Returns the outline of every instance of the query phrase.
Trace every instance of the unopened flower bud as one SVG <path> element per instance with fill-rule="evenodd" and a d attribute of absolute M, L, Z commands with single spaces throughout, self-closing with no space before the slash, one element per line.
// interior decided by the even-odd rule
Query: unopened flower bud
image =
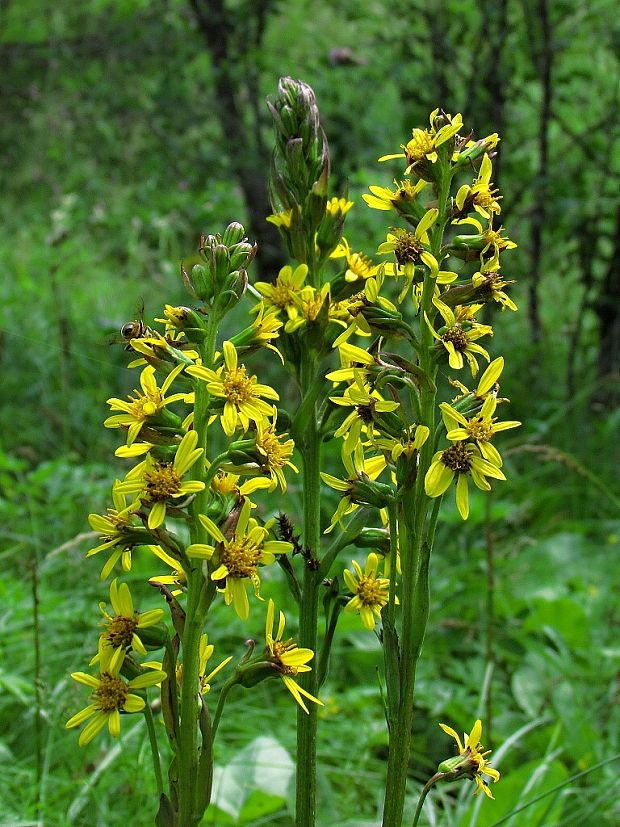
<path fill-rule="evenodd" d="M 236 245 L 243 240 L 245 231 L 243 225 L 238 222 L 233 222 L 227 226 L 222 236 L 222 243 L 229 247 Z"/>
<path fill-rule="evenodd" d="M 377 550 L 383 554 L 389 553 L 389 548 L 390 542 L 388 529 L 378 528 L 364 528 L 354 541 L 355 545 L 360 548 L 371 548 Z"/>

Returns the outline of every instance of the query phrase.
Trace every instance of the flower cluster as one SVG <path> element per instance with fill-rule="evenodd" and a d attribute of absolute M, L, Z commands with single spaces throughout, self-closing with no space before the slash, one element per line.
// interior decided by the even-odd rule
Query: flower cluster
<path fill-rule="evenodd" d="M 122 326 L 126 348 L 139 356 L 129 365 L 140 369 L 139 387 L 125 399 L 114 397 L 108 400 L 112 413 L 103 423 L 126 437 L 115 453 L 122 461 L 135 463 L 112 487 L 112 505 L 105 514 L 91 514 L 88 520 L 100 539 L 87 555 L 108 554 L 100 576 L 106 580 L 120 565 L 124 572 L 131 571 L 133 555 L 143 550 L 146 560 L 162 562 L 168 569 L 159 575 L 155 567 L 148 583 L 158 588 L 170 608 L 170 618 L 182 645 L 174 644 L 164 622 L 164 608 L 135 611 L 129 586 L 115 578 L 110 585 L 110 611 L 101 603 L 104 629 L 91 664 L 99 669 L 98 677 L 77 671 L 72 677 L 93 689 L 89 706 L 68 721 L 68 728 L 88 721 L 79 742 L 86 745 L 107 723 L 110 734 L 119 735 L 121 714 L 145 711 L 145 688 L 160 685 L 169 705 L 166 721 L 170 736 L 175 739 L 179 723 L 170 718 L 179 705 L 187 658 L 198 664 L 195 689 L 204 695 L 216 675 L 233 659 L 228 657 L 213 671 L 206 668 L 214 648 L 205 634 L 189 642 L 183 632 L 186 614 L 197 612 L 190 593 L 200 582 L 210 603 L 219 599 L 245 621 L 251 612 L 247 586 L 260 601 L 260 570 L 293 550 L 291 543 L 272 535 L 273 520 L 261 520 L 254 493 L 287 488 L 285 470 L 298 471 L 292 461 L 295 443 L 278 425 L 278 393 L 247 369 L 244 359 L 263 348 L 282 356 L 274 343 L 282 332 L 281 310 L 293 322 L 303 318 L 303 270 L 281 274 L 281 284 L 263 288 L 264 298 L 255 308 L 254 322 L 215 349 L 219 321 L 243 296 L 247 282 L 244 268 L 253 256 L 254 247 L 244 238 L 242 225 L 232 224 L 222 236 L 207 236 L 200 239 L 202 263 L 183 273 L 187 287 L 203 304 L 203 310 L 166 305 L 161 318 L 148 327 L 142 320 Z M 295 671 L 308 671 L 313 652 L 302 649 L 303 661 L 291 663 L 292 645 L 282 642 L 279 635 L 267 638 L 267 650 L 299 704 L 305 709 L 304 692 L 291 677 Z M 162 662 L 143 659 L 163 645 L 167 652 Z M 329 205 L 332 216 L 345 213 L 348 205 Z M 192 645 L 198 654 L 197 662 L 188 650 Z"/>

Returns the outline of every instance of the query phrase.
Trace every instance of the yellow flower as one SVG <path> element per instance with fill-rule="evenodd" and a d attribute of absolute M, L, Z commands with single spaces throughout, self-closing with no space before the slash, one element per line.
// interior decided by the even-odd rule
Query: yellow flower
<path fill-rule="evenodd" d="M 384 400 L 380 393 L 370 387 L 364 380 L 363 372 L 358 369 L 354 371 L 354 381 L 345 391 L 342 397 L 330 396 L 330 401 L 339 406 L 353 408 L 334 434 L 336 438 L 345 437 L 343 451 L 351 454 L 360 439 L 362 432 L 366 431 L 372 442 L 375 422 L 380 425 L 381 417 L 376 415 L 383 413 L 396 411 L 400 406 L 398 402 Z"/>
<path fill-rule="evenodd" d="M 489 394 L 485 399 L 479 413 L 469 419 L 446 402 L 440 404 L 445 425 L 448 432 L 447 437 L 450 441 L 457 442 L 468 440 L 473 440 L 479 448 L 482 457 L 498 467 L 502 466 L 502 459 L 498 450 L 491 444 L 491 440 L 496 433 L 522 425 L 519 421 L 511 421 L 497 422 L 493 415 L 497 406 L 497 399 Z"/>
<path fill-rule="evenodd" d="M 187 583 L 187 576 L 180 562 L 174 558 L 157 545 L 150 545 L 146 547 L 156 556 L 168 565 L 172 570 L 169 575 L 160 575 L 149 578 L 149 583 L 156 585 L 161 584 L 176 587 L 171 592 L 173 596 L 177 596 L 183 592 Z M 188 552 L 191 546 L 186 549 Z"/>
<path fill-rule="evenodd" d="M 371 631 L 375 628 L 376 619 L 380 619 L 382 609 L 389 601 L 389 580 L 378 576 L 379 558 L 374 552 L 369 554 L 363 571 L 357 561 L 352 560 L 355 575 L 346 568 L 343 573 L 344 579 L 349 591 L 355 595 L 345 606 L 345 611 L 358 612 L 366 629 Z"/>
<path fill-rule="evenodd" d="M 94 690 L 91 696 L 91 703 L 67 721 L 64 727 L 69 728 L 77 726 L 90 718 L 89 722 L 81 733 L 78 742 L 81 747 L 88 744 L 101 730 L 107 723 L 110 734 L 115 737 L 120 736 L 120 712 L 133 713 L 142 711 L 145 705 L 143 698 L 130 692 L 161 683 L 166 677 L 166 673 L 158 670 L 139 675 L 128 682 L 119 676 L 125 655 L 122 648 L 117 648 L 109 657 L 101 658 L 99 678 L 80 672 L 72 673 L 71 677 L 78 682 L 87 686 Z"/>
<path fill-rule="evenodd" d="M 145 542 L 149 537 L 140 535 L 141 523 L 136 522 L 134 515 L 141 505 L 139 499 L 128 505 L 126 496 L 117 489 L 121 482 L 116 480 L 112 489 L 113 508 L 107 508 L 107 515 L 89 514 L 88 519 L 91 528 L 100 533 L 101 544 L 89 550 L 85 556 L 89 557 L 109 548 L 115 549 L 108 559 L 101 573 L 101 579 L 105 579 L 117 563 L 120 558 L 123 570 L 127 571 L 131 570 L 131 554 L 134 546 Z"/>
<path fill-rule="evenodd" d="M 439 110 L 435 109 L 430 116 L 431 130 L 415 128 L 412 131 L 412 137 L 407 144 L 400 146 L 404 153 L 391 154 L 380 157 L 380 162 L 398 158 L 405 158 L 407 165 L 405 174 L 413 172 L 417 174 L 426 172 L 425 165 L 436 163 L 438 157 L 436 149 L 456 134 L 462 126 L 462 117 L 459 113 L 453 117 L 447 114 L 439 115 Z M 436 128 L 439 122 L 439 129 Z"/>
<path fill-rule="evenodd" d="M 280 271 L 274 284 L 263 282 L 257 282 L 254 286 L 264 298 L 266 306 L 277 308 L 278 312 L 285 311 L 290 319 L 296 318 L 298 311 L 298 298 L 308 272 L 308 267 L 304 264 L 299 264 L 294 271 L 290 265 L 284 266 Z"/>
<path fill-rule="evenodd" d="M 198 352 L 193 349 L 194 345 L 186 341 L 185 332 L 180 330 L 176 330 L 172 327 L 167 327 L 165 336 L 153 329 L 148 336 L 131 338 L 131 347 L 144 357 L 131 362 L 127 367 L 136 367 L 148 362 L 154 365 L 160 364 L 163 359 L 172 359 L 179 364 L 189 364 L 198 357 Z"/>
<path fill-rule="evenodd" d="M 395 209 L 402 214 L 411 214 L 408 208 L 415 200 L 422 189 L 426 186 L 427 182 L 421 179 L 414 185 L 408 180 L 400 181 L 394 180 L 395 191 L 388 189 L 390 188 L 371 185 L 369 188 L 371 195 L 365 194 L 362 195 L 363 200 L 372 208 L 384 211 Z"/>
<path fill-rule="evenodd" d="M 501 213 L 501 208 L 499 201 L 498 190 L 494 189 L 490 181 L 492 170 L 492 164 L 489 156 L 485 154 L 482 161 L 478 178 L 472 186 L 464 185 L 459 188 L 455 200 L 459 218 L 470 212 L 472 208 L 486 219 L 490 219 L 494 213 Z"/>
<path fill-rule="evenodd" d="M 509 309 L 513 311 L 517 311 L 517 306 L 508 295 L 504 292 L 503 288 L 515 282 L 513 281 L 506 281 L 499 272 L 499 253 L 496 251 L 492 258 L 482 262 L 480 271 L 475 273 L 472 277 L 472 284 L 479 292 L 480 301 L 487 301 L 492 300 L 497 302 L 502 306 L 502 310 Z"/>
<path fill-rule="evenodd" d="M 346 263 L 345 280 L 348 282 L 363 281 L 374 275 L 377 271 L 377 267 L 370 258 L 363 253 L 353 251 L 344 236 L 330 256 L 331 259 L 335 259 L 344 258 Z"/>
<path fill-rule="evenodd" d="M 472 393 L 465 385 L 458 381 L 453 379 L 449 380 L 452 385 L 458 388 L 462 392 L 453 401 L 454 403 L 459 402 L 467 396 L 470 395 L 477 400 L 483 400 L 490 394 L 496 397 L 499 389 L 498 381 L 504 367 L 504 361 L 503 357 L 499 357 L 490 362 L 480 378 L 475 393 Z M 508 401 L 499 398 L 497 402 Z"/>
<path fill-rule="evenodd" d="M 368 372 L 367 368 L 379 366 L 373 355 L 357 346 L 344 341 L 338 344 L 338 348 L 341 364 L 341 368 L 337 369 L 326 374 L 326 378 L 336 384 L 344 381 L 351 382 L 355 380 L 355 370 L 361 370 L 365 378 Z"/>
<path fill-rule="evenodd" d="M 303 689 L 293 678 L 299 673 L 311 671 L 311 667 L 306 664 L 314 657 L 314 652 L 306 648 L 299 648 L 292 639 L 282 640 L 285 626 L 285 616 L 280 610 L 278 628 L 274 638 L 273 632 L 275 615 L 275 606 L 273 600 L 269 598 L 266 621 L 266 647 L 269 659 L 280 675 L 285 685 L 301 708 L 307 713 L 310 713 L 304 701 L 304 697 L 316 704 L 323 705 L 323 702 Z"/>
<path fill-rule="evenodd" d="M 261 477 L 250 478 L 240 485 L 239 482 L 241 475 L 224 471 L 220 469 L 211 482 L 211 490 L 225 497 L 232 495 L 237 499 L 248 496 L 257 490 L 262 489 L 272 488 L 272 481 Z"/>
<path fill-rule="evenodd" d="M 174 368 L 168 375 L 159 389 L 155 377 L 155 368 L 150 365 L 144 368 L 139 379 L 143 391 L 135 390 L 136 396 L 129 396 L 129 402 L 116 398 L 111 398 L 107 401 L 112 410 L 119 410 L 124 412 L 108 417 L 104 422 L 104 426 L 108 428 L 128 427 L 127 445 L 131 445 L 137 437 L 146 422 L 160 416 L 166 406 L 178 400 L 186 400 L 187 393 L 179 393 L 166 397 L 166 393 L 174 380 L 184 368 L 182 364 Z"/>
<path fill-rule="evenodd" d="M 291 225 L 293 216 L 293 208 L 267 216 L 266 220 L 278 227 L 282 227 L 289 229 Z"/>
<path fill-rule="evenodd" d="M 290 553 L 293 547 L 291 543 L 268 539 L 268 528 L 259 526 L 256 520 L 250 517 L 252 503 L 247 498 L 242 505 L 232 538 L 226 538 L 220 529 L 211 519 L 204 515 L 199 515 L 199 519 L 212 538 L 219 544 L 217 551 L 219 566 L 211 573 L 211 579 L 219 583 L 225 580 L 224 591 L 224 598 L 226 605 L 233 604 L 237 615 L 244 620 L 249 616 L 249 603 L 245 584 L 248 580 L 253 584 L 255 596 L 260 600 L 260 579 L 258 573 L 259 566 L 274 563 L 276 554 Z M 206 545 L 204 552 L 191 547 L 186 550 L 188 557 L 201 558 L 209 557 L 217 550 Z"/>
<path fill-rule="evenodd" d="M 387 241 L 382 243 L 377 250 L 378 254 L 394 253 L 397 265 L 385 270 L 387 274 L 396 275 L 403 275 L 409 280 L 413 282 L 415 266 L 423 263 L 430 269 L 432 278 L 438 276 L 439 266 L 436 259 L 429 250 L 429 242 L 428 231 L 435 222 L 438 215 L 438 209 L 429 209 L 417 224 L 415 231 L 395 228 L 387 236 Z"/>
<path fill-rule="evenodd" d="M 505 475 L 497 466 L 482 457 L 478 448 L 473 444 L 462 442 L 455 442 L 448 448 L 435 453 L 425 478 L 425 490 L 427 495 L 432 498 L 442 495 L 456 477 L 456 506 L 463 520 L 467 520 L 469 513 L 468 484 L 469 475 L 478 488 L 487 492 L 492 488 L 485 477 L 505 480 Z"/>
<path fill-rule="evenodd" d="M 258 313 L 251 326 L 232 337 L 231 342 L 235 348 L 243 353 L 250 353 L 261 347 L 265 347 L 273 351 L 283 362 L 283 357 L 275 346 L 271 344 L 271 340 L 277 339 L 283 323 L 280 319 L 278 309 L 272 306 L 268 308 L 263 300 L 250 311 Z"/>
<path fill-rule="evenodd" d="M 262 472 L 269 473 L 274 487 L 279 484 L 282 491 L 286 491 L 287 485 L 283 469 L 288 466 L 297 474 L 299 469 L 290 461 L 296 443 L 291 439 L 286 439 L 288 434 L 277 434 L 276 427 L 277 408 L 273 408 L 274 417 L 273 421 L 258 423 L 255 442 L 260 459 L 259 466 Z"/>
<path fill-rule="evenodd" d="M 446 325 L 436 332 L 425 313 L 425 320 L 434 338 L 443 345 L 447 352 L 450 367 L 454 369 L 461 369 L 464 365 L 464 356 L 468 362 L 473 377 L 477 374 L 479 367 L 475 354 L 481 354 L 488 362 L 490 358 L 488 352 L 474 341 L 486 335 L 492 335 L 492 326 L 477 323 L 473 318 L 474 313 L 478 311 L 482 305 L 478 305 L 471 308 L 456 307 L 454 311 L 438 299 L 434 299 L 434 304 L 438 307 Z"/>
<path fill-rule="evenodd" d="M 413 457 L 414 453 L 420 450 L 428 438 L 430 432 L 428 426 L 412 424 L 402 429 L 402 435 L 398 439 L 390 435 L 382 434 L 380 438 L 373 440 L 373 447 L 378 448 L 390 454 L 392 461 L 396 461 L 402 454 L 409 460 Z"/>
<path fill-rule="evenodd" d="M 381 507 L 385 504 L 383 499 L 389 492 L 387 487 L 374 482 L 388 464 L 383 454 L 375 457 L 364 458 L 363 445 L 359 442 L 352 454 L 343 454 L 342 459 L 349 476 L 346 480 L 342 480 L 324 472 L 320 472 L 322 480 L 330 487 L 341 492 L 341 498 L 337 508 L 325 533 L 330 533 L 343 517 L 355 510 L 362 503 Z"/>
<path fill-rule="evenodd" d="M 452 773 L 470 778 L 475 781 L 477 787 L 475 794 L 482 792 L 489 798 L 494 799 L 487 782 L 483 775 L 489 776 L 496 783 L 500 778 L 500 773 L 490 766 L 490 762 L 486 758 L 490 750 L 485 751 L 480 741 L 482 730 L 481 721 L 477 719 L 469 735 L 463 733 L 463 743 L 458 734 L 450 727 L 442 723 L 439 724 L 442 729 L 455 740 L 459 751 L 459 756 L 443 762 L 439 765 L 439 772 Z"/>
<path fill-rule="evenodd" d="M 91 662 L 91 665 L 99 661 L 106 650 L 120 648 L 124 651 L 132 649 L 146 656 L 146 650 L 138 634 L 139 630 L 147 628 L 158 623 L 164 615 L 164 609 L 156 609 L 139 613 L 134 611 L 133 601 L 128 585 L 124 583 L 117 587 L 117 578 L 110 583 L 110 601 L 114 615 L 108 614 L 105 603 L 100 601 L 99 607 L 104 616 L 104 623 L 106 629 L 101 636 L 102 648 Z"/>
<path fill-rule="evenodd" d="M 344 198 L 332 197 L 326 202 L 326 212 L 333 218 L 343 218 L 355 203 Z"/>
<path fill-rule="evenodd" d="M 224 364 L 215 371 L 201 366 L 193 366 L 186 368 L 189 374 L 206 383 L 209 394 L 224 401 L 223 411 L 219 418 L 226 436 L 232 436 L 237 428 L 241 427 L 245 432 L 248 428 L 250 420 L 258 423 L 271 414 L 271 406 L 260 397 L 278 401 L 279 395 L 271 387 L 258 383 L 256 376 L 248 376 L 244 366 L 238 366 L 237 350 L 230 341 L 223 342 Z"/>
<path fill-rule="evenodd" d="M 156 529 L 165 522 L 167 506 L 172 505 L 173 501 L 204 489 L 204 482 L 196 480 L 182 482 L 182 478 L 203 453 L 203 448 L 196 448 L 198 437 L 197 432 L 193 430 L 187 432 L 181 441 L 176 451 L 173 463 L 167 463 L 155 459 L 150 455 L 145 460 L 130 471 L 123 482 L 118 485 L 118 490 L 122 493 L 137 494 L 142 503 L 150 508 L 148 520 L 148 529 Z"/>
<path fill-rule="evenodd" d="M 297 299 L 299 311 L 294 319 L 289 319 L 285 324 L 284 329 L 286 333 L 291 333 L 307 324 L 316 322 L 323 308 L 327 304 L 329 314 L 330 290 L 330 285 L 327 281 L 319 290 L 310 286 L 306 286 L 302 288 Z"/>
<path fill-rule="evenodd" d="M 210 683 L 217 674 L 232 660 L 232 656 L 225 658 L 217 667 L 207 674 L 206 673 L 208 662 L 214 651 L 214 646 L 208 643 L 208 638 L 207 634 L 203 634 L 200 639 L 199 648 L 199 668 L 200 690 L 201 694 L 207 694 L 210 690 Z"/>
<path fill-rule="evenodd" d="M 482 262 L 487 258 L 495 256 L 504 251 L 516 248 L 518 245 L 507 237 L 502 235 L 503 229 L 501 225 L 496 231 L 493 227 L 493 216 L 491 219 L 487 228 L 483 230 L 482 224 L 475 218 L 470 216 L 463 218 L 455 218 L 452 223 L 459 225 L 464 224 L 473 225 L 477 231 L 477 235 L 471 236 L 472 244 L 472 249 L 481 249 L 480 255 Z"/>

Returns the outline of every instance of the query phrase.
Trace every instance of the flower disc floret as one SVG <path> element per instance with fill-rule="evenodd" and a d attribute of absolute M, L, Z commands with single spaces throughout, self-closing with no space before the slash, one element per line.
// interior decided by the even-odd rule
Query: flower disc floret
<path fill-rule="evenodd" d="M 479 489 L 488 491 L 491 487 L 486 477 L 505 480 L 505 476 L 498 466 L 483 458 L 478 447 L 470 443 L 462 442 L 456 442 L 448 448 L 435 453 L 425 478 L 425 490 L 428 496 L 435 497 L 442 495 L 454 480 L 456 480 L 456 504 L 461 517 L 465 520 L 469 516 L 468 479 L 469 475 Z"/>
<path fill-rule="evenodd" d="M 496 433 L 521 426 L 519 421 L 513 421 L 497 422 L 497 418 L 493 416 L 497 406 L 497 399 L 493 395 L 488 395 L 483 402 L 480 413 L 468 419 L 460 412 L 447 403 L 442 403 L 440 406 L 447 431 L 447 439 L 457 443 L 464 440 L 473 440 L 477 445 L 483 458 L 499 467 L 503 465 L 501 455 L 491 442 Z"/>
<path fill-rule="evenodd" d="M 247 580 L 252 583 L 256 597 L 261 601 L 260 590 L 259 565 L 267 565 L 275 561 L 275 555 L 292 551 L 292 544 L 284 541 L 268 540 L 268 528 L 259 525 L 255 519 L 250 517 L 252 506 L 250 499 L 245 499 L 236 524 L 233 536 L 228 538 L 223 535 L 221 530 L 211 519 L 204 515 L 199 516 L 201 523 L 218 544 L 219 564 L 211 574 L 211 579 L 220 584 L 224 582 L 224 597 L 226 605 L 233 605 L 238 616 L 245 620 L 249 615 L 249 604 L 246 587 Z M 215 549 L 207 546 L 203 549 L 187 548 L 188 557 L 203 558 L 212 555 Z"/>
<path fill-rule="evenodd" d="M 188 367 L 187 372 L 198 380 L 206 382 L 208 391 L 212 396 L 222 399 L 224 403 L 223 411 L 220 417 L 223 430 L 227 436 L 231 437 L 240 426 L 246 432 L 250 421 L 260 422 L 271 414 L 271 407 L 262 397 L 277 401 L 280 396 L 271 387 L 259 383 L 256 376 L 249 376 L 244 366 L 238 366 L 237 350 L 229 340 L 223 343 L 224 364 L 216 371 L 197 365 Z"/>
<path fill-rule="evenodd" d="M 131 691 L 156 685 L 166 678 L 166 673 L 160 670 L 151 670 L 126 682 L 120 676 L 120 670 L 124 660 L 124 651 L 119 648 L 101 657 L 99 678 L 83 672 L 72 673 L 72 678 L 92 689 L 90 704 L 67 721 L 64 727 L 73 728 L 90 719 L 79 738 L 79 745 L 83 746 L 90 742 L 107 723 L 110 734 L 115 737 L 120 736 L 120 712 L 131 713 L 140 712 L 145 706 L 145 700 Z"/>
<path fill-rule="evenodd" d="M 203 490 L 205 486 L 204 482 L 197 480 L 182 481 L 182 478 L 203 453 L 203 448 L 196 448 L 198 437 L 197 431 L 192 430 L 187 432 L 179 444 L 172 464 L 159 461 L 149 455 L 146 460 L 130 471 L 123 482 L 118 485 L 118 490 L 122 493 L 136 493 L 143 504 L 150 508 L 148 523 L 149 529 L 158 528 L 165 520 L 167 507 L 174 500 Z"/>
<path fill-rule="evenodd" d="M 308 266 L 301 263 L 294 271 L 290 265 L 284 266 L 279 272 L 274 284 L 266 282 L 256 282 L 255 287 L 264 298 L 264 302 L 267 307 L 274 307 L 280 312 L 285 312 L 290 320 L 296 318 L 298 311 L 298 299 L 308 272 Z"/>
<path fill-rule="evenodd" d="M 139 636 L 140 630 L 157 624 L 165 614 L 162 608 L 139 613 L 134 611 L 133 600 L 128 586 L 125 582 L 118 586 L 115 578 L 110 585 L 110 598 L 113 614 L 109 614 L 103 601 L 99 605 L 104 617 L 103 623 L 106 628 L 100 639 L 100 650 L 91 662 L 91 665 L 99 661 L 102 656 L 102 651 L 101 647 L 115 649 L 120 648 L 124 650 L 132 649 L 144 655 L 146 650 Z"/>
<path fill-rule="evenodd" d="M 381 615 L 381 610 L 389 601 L 389 579 L 378 577 L 379 557 L 374 553 L 370 553 L 367 559 L 364 571 L 356 560 L 352 561 L 354 573 L 345 568 L 343 575 L 347 586 L 354 596 L 345 607 L 345 611 L 359 613 L 365 628 L 372 631 L 376 621 Z"/>

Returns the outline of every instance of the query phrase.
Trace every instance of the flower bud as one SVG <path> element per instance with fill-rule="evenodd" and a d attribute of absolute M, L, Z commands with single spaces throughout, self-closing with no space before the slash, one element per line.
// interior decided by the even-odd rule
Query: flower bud
<path fill-rule="evenodd" d="M 361 475 L 355 480 L 351 481 L 351 485 L 347 493 L 351 501 L 361 505 L 366 505 L 377 508 L 385 508 L 393 498 L 394 492 L 390 485 L 373 481 L 365 475 Z"/>
<path fill-rule="evenodd" d="M 390 541 L 388 529 L 376 528 L 364 528 L 354 541 L 355 545 L 359 548 L 371 548 L 376 550 L 385 555 L 389 552 Z"/>
<path fill-rule="evenodd" d="M 231 270 L 238 270 L 246 268 L 256 255 L 257 249 L 257 244 L 251 244 L 246 240 L 230 247 L 230 262 L 229 262 Z"/>
<path fill-rule="evenodd" d="M 275 664 L 265 661 L 260 661 L 246 665 L 238 667 L 235 682 L 246 688 L 251 688 L 265 680 L 280 675 Z"/>
<path fill-rule="evenodd" d="M 222 243 L 229 247 L 239 244 L 244 237 L 244 233 L 245 231 L 243 225 L 238 222 L 233 222 L 227 226 L 222 236 Z"/>

